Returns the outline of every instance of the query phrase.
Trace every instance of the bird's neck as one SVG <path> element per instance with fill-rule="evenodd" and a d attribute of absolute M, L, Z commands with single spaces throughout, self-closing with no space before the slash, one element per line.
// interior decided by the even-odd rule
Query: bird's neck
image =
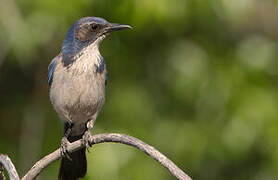
<path fill-rule="evenodd" d="M 73 56 L 72 62 L 70 66 L 67 68 L 70 68 L 72 72 L 79 74 L 82 73 L 89 73 L 96 72 L 98 67 L 103 63 L 103 59 L 99 51 L 99 47 L 98 44 L 94 44 L 94 43 L 84 48 Z"/>
<path fill-rule="evenodd" d="M 87 57 L 91 58 L 98 62 L 95 63 L 98 63 L 102 57 L 101 56 L 99 50 L 99 46 L 102 41 L 105 37 L 105 35 L 101 36 L 93 42 L 82 42 L 75 38 L 71 35 L 72 36 L 67 36 L 67 37 L 64 41 L 61 52 L 62 52 L 63 56 L 63 62 L 64 66 L 68 68 L 73 65 L 77 60 L 78 62 L 80 58 Z"/>
<path fill-rule="evenodd" d="M 98 44 L 92 44 L 82 50 L 79 54 L 78 56 L 77 63 L 81 63 L 85 64 L 89 66 L 97 66 L 101 63 L 102 59 L 102 57 L 100 53 Z"/>

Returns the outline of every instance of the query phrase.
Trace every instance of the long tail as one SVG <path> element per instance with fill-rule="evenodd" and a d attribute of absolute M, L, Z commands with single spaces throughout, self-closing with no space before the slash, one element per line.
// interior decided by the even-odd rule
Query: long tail
<path fill-rule="evenodd" d="M 67 158 L 66 157 L 62 158 L 60 166 L 59 175 L 59 180 L 76 180 L 79 178 L 80 178 L 84 177 L 87 171 L 86 149 L 87 148 L 84 148 L 70 154 L 71 160 L 70 160 Z M 68 139 L 70 142 L 74 142 L 74 141 L 79 139 L 82 137 L 68 137 Z"/>

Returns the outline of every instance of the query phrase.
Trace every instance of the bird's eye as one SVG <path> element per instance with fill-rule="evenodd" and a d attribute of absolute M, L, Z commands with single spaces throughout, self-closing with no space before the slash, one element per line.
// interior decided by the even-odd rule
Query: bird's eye
<path fill-rule="evenodd" d="M 92 30 L 96 30 L 98 27 L 98 25 L 97 24 L 93 24 L 92 26 L 91 24 L 91 28 Z"/>

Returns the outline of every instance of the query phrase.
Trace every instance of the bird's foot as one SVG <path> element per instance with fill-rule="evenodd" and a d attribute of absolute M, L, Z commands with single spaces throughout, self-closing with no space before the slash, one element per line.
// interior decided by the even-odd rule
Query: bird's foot
<path fill-rule="evenodd" d="M 90 144 L 90 140 L 92 136 L 90 130 L 88 130 L 86 131 L 85 132 L 82 138 L 83 142 L 83 143 L 86 147 L 88 152 L 90 152 L 89 149 L 89 148 L 93 146 Z"/>
<path fill-rule="evenodd" d="M 62 157 L 66 157 L 67 159 L 72 160 L 67 149 L 67 147 L 69 143 L 68 139 L 65 137 L 63 137 L 61 141 L 61 143 L 60 152 Z"/>

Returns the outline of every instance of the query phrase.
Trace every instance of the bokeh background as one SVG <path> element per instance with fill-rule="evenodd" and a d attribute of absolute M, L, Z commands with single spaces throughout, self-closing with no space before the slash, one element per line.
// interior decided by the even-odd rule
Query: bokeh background
<path fill-rule="evenodd" d="M 0 153 L 5 153 L 9 155 L 18 169 L 21 176 L 38 160 L 59 147 L 62 134 L 62 124 L 49 102 L 47 80 L 47 68 L 50 61 L 58 54 L 67 31 L 71 24 L 78 19 L 85 16 L 101 16 L 112 22 L 131 24 L 134 30 L 127 30 L 115 33 L 107 38 L 101 45 L 101 51 L 106 61 L 109 73 L 106 104 L 98 118 L 93 133 L 117 132 L 132 135 L 154 146 L 166 155 L 194 179 L 206 180 L 239 179 L 265 180 L 278 179 L 278 30 L 278 0 L 148 0 L 58 0 L 0 0 Z M 95 145 L 88 155 L 89 169 L 85 179 L 111 179 L 115 180 L 126 179 L 174 179 L 163 167 L 140 151 L 125 145 L 107 143 Z M 38 179 L 56 179 L 60 162 L 56 162 L 43 171 Z"/>

